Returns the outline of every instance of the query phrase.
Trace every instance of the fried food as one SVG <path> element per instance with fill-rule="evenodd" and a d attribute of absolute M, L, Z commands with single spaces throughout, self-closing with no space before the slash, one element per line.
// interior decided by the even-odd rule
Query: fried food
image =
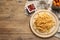
<path fill-rule="evenodd" d="M 60 0 L 53 0 L 53 5 L 56 6 L 60 7 Z"/>
<path fill-rule="evenodd" d="M 47 14 L 49 12 L 42 12 L 40 15 L 38 12 L 38 15 L 35 19 L 34 24 L 37 30 L 41 32 L 49 32 L 49 31 L 55 24 L 55 22 L 51 16 Z"/>

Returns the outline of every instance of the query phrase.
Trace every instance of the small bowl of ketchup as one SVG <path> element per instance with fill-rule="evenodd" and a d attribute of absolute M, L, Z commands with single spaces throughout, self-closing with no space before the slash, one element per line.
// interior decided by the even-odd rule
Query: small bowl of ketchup
<path fill-rule="evenodd" d="M 26 9 L 27 9 L 29 13 L 31 13 L 35 11 L 36 7 L 35 8 L 34 4 L 29 4 Z"/>

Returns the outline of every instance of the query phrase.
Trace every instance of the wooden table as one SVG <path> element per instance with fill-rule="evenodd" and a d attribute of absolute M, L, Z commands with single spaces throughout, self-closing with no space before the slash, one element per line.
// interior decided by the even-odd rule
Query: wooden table
<path fill-rule="evenodd" d="M 46 39 L 44 39 L 40 38 L 33 34 L 31 30 L 30 29 L 29 24 L 30 16 L 26 16 L 24 10 L 24 6 L 26 2 L 26 0 L 19 0 L 21 1 L 17 0 L 0 0 L 0 40 L 60 40 L 60 39 L 57 38 L 53 36 L 53 37 Z"/>

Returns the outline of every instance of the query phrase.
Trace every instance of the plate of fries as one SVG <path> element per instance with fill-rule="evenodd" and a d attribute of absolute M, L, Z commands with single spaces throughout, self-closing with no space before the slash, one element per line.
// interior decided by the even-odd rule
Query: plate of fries
<path fill-rule="evenodd" d="M 30 27 L 33 33 L 38 36 L 44 38 L 51 37 L 52 36 L 57 32 L 59 24 L 59 21 L 56 15 L 52 12 L 48 10 L 38 10 L 31 16 L 30 23 Z"/>

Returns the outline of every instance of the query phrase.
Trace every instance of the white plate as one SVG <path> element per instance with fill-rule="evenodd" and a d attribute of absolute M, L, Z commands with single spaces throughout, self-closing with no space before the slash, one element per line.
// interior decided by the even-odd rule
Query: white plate
<path fill-rule="evenodd" d="M 48 10 L 39 10 L 35 12 L 32 16 L 30 20 L 30 26 L 33 33 L 40 37 L 45 38 L 53 36 L 57 31 L 58 29 L 59 24 L 57 16 L 55 14 Z M 35 30 L 34 26 L 33 28 L 34 16 L 35 18 L 38 13 L 36 12 L 45 12 L 43 11 L 48 12 L 49 12 L 49 15 L 53 16 L 54 19 L 56 23 L 57 24 L 53 27 L 52 28 L 50 32 L 51 33 L 45 34 L 46 33 L 41 34 L 43 33 L 36 31 L 38 30 Z"/>

